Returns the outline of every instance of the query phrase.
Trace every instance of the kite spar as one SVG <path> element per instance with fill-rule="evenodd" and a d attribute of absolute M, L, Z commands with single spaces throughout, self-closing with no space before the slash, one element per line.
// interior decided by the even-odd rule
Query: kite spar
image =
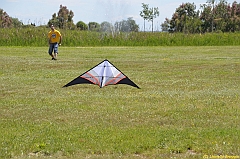
<path fill-rule="evenodd" d="M 78 84 L 93 84 L 97 85 L 101 88 L 108 85 L 125 84 L 138 88 L 140 88 L 132 81 L 118 69 L 110 62 L 106 59 L 98 64 L 94 67 L 84 73 L 70 82 L 64 86 L 62 87 L 66 87 Z"/>

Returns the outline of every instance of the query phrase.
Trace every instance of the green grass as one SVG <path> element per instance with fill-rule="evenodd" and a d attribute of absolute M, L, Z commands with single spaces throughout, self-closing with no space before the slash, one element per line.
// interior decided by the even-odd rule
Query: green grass
<path fill-rule="evenodd" d="M 47 47 L 0 47 L 0 135 L 0 158 L 62 158 L 201 158 L 205 155 L 220 155 L 239 156 L 240 130 L 239 122 L 240 69 L 239 46 L 222 46 L 218 47 L 73 47 L 59 47 L 60 52 L 58 61 L 52 61 L 47 53 Z M 142 89 L 137 89 L 127 85 L 113 85 L 100 88 L 98 86 L 85 84 L 64 88 L 62 86 L 105 59 L 108 59 Z"/>

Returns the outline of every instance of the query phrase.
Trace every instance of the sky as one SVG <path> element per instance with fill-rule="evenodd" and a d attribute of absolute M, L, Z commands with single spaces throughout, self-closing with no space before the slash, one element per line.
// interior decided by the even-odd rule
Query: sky
<path fill-rule="evenodd" d="M 205 4 L 207 0 L 0 0 L 0 8 L 7 12 L 10 17 L 17 18 L 25 24 L 35 23 L 37 25 L 44 25 L 48 23 L 54 13 L 58 13 L 61 4 L 74 12 L 73 20 L 75 24 L 79 21 L 82 21 L 87 24 L 90 22 L 96 22 L 100 24 L 105 21 L 109 22 L 113 24 L 117 21 L 127 20 L 127 18 L 132 17 L 136 22 L 139 26 L 140 30 L 143 30 L 144 26 L 144 22 L 143 18 L 138 14 L 143 10 L 142 3 L 147 4 L 151 7 L 159 7 L 160 16 L 154 19 L 154 30 L 161 30 L 160 25 L 165 21 L 165 17 L 171 19 L 172 15 L 179 6 L 183 3 L 191 2 L 195 4 L 197 10 L 200 9 L 200 4 Z M 146 21 L 145 26 L 145 30 L 151 30 L 151 23 Z M 228 4 L 233 2 L 233 0 L 228 0 Z M 238 2 L 239 4 L 239 0 L 235 0 Z"/>

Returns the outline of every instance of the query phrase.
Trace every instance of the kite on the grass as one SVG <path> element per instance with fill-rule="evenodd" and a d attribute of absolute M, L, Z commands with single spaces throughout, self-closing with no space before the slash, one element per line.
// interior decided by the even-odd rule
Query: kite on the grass
<path fill-rule="evenodd" d="M 70 82 L 64 86 L 62 87 L 67 87 L 72 85 L 81 84 L 85 84 L 83 83 L 90 84 L 95 84 L 99 86 L 101 88 L 108 85 L 122 84 L 126 84 L 137 88 L 140 88 L 125 75 L 119 70 L 111 63 L 106 59 L 107 60 L 105 60 L 101 62 L 97 65 L 84 73 Z"/>

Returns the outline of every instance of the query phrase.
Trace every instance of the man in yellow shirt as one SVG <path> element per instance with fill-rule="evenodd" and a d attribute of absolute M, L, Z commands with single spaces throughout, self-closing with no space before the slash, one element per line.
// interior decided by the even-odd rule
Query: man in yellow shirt
<path fill-rule="evenodd" d="M 62 37 L 60 32 L 54 28 L 54 25 L 51 25 L 51 32 L 50 30 L 48 34 L 49 44 L 49 50 L 48 52 L 49 54 L 52 58 L 52 60 L 57 60 L 58 48 L 58 46 L 60 46 L 62 41 Z M 54 50 L 54 54 L 52 54 L 53 52 Z"/>

